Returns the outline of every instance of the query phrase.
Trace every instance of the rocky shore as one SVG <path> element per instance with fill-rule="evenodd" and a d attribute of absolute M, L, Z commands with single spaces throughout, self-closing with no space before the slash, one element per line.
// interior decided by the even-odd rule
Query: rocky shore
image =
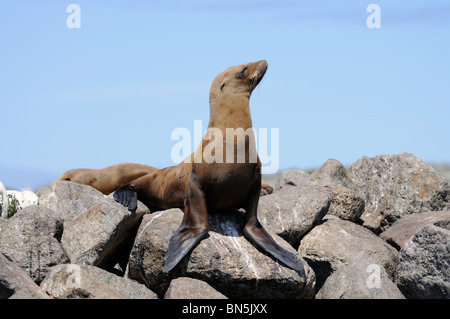
<path fill-rule="evenodd" d="M 88 186 L 65 182 L 55 182 L 35 192 L 37 203 L 25 204 L 10 218 L 0 218 L 0 298 L 130 298 L 134 299 L 181 298 L 284 298 L 350 299 L 357 298 L 450 298 L 450 184 L 434 168 L 409 153 L 361 158 L 347 170 L 338 160 L 330 159 L 311 175 L 295 169 L 280 173 L 272 194 L 261 196 L 258 209 L 259 220 L 281 246 L 297 255 L 305 266 L 306 278 L 252 246 L 242 235 L 244 211 L 210 214 L 210 234 L 169 273 L 162 273 L 162 267 L 170 238 L 181 222 L 183 212 L 179 209 L 151 212 L 140 202 L 136 212 L 130 212 L 114 201 L 111 195 L 107 196 Z"/>

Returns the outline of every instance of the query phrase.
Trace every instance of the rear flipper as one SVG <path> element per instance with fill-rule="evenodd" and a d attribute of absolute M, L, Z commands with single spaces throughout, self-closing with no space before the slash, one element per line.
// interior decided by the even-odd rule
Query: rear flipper
<path fill-rule="evenodd" d="M 202 240 L 207 236 L 208 232 L 208 228 L 189 228 L 182 224 L 170 239 L 169 247 L 167 253 L 165 257 L 165 263 L 163 268 L 163 272 L 168 272 L 173 269 L 186 254 L 190 251 Z"/>
<path fill-rule="evenodd" d="M 249 227 L 247 225 L 244 229 L 244 236 L 252 243 L 258 247 L 262 249 L 271 255 L 291 269 L 295 270 L 304 278 L 306 277 L 304 268 L 296 255 L 286 250 L 277 244 L 273 239 L 262 226 L 258 223 L 258 227 Z"/>
<path fill-rule="evenodd" d="M 135 211 L 137 208 L 137 193 L 135 188 L 131 185 L 125 185 L 114 192 L 113 197 L 116 202 L 118 202 L 129 209 L 131 211 Z"/>

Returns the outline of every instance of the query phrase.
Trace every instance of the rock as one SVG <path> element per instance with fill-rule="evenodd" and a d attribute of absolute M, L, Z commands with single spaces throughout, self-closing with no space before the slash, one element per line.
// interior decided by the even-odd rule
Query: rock
<path fill-rule="evenodd" d="M 329 159 L 317 170 L 312 174 L 310 179 L 304 185 L 308 185 L 324 186 L 329 193 L 331 201 L 328 214 L 337 216 L 343 220 L 358 221 L 364 210 L 364 201 L 357 193 L 354 189 L 354 185 L 348 176 L 347 171 L 343 165 L 338 161 L 334 159 Z"/>
<path fill-rule="evenodd" d="M 26 207 L 34 205 L 38 205 L 39 201 L 37 195 L 31 191 L 6 190 L 3 184 L 0 181 L 0 216 L 4 219 L 12 217 L 12 215 Z"/>
<path fill-rule="evenodd" d="M 385 231 L 378 236 L 385 240 L 390 244 L 399 250 L 403 247 L 406 242 L 421 228 L 429 224 L 441 221 L 450 220 L 450 211 L 430 211 L 432 212 L 427 212 L 404 216 L 398 220 L 390 227 Z"/>
<path fill-rule="evenodd" d="M 309 180 L 310 176 L 310 174 L 306 173 L 306 172 L 295 169 L 290 169 L 292 170 L 287 170 L 280 173 L 276 182 L 274 189 L 274 191 L 280 190 L 286 187 L 293 186 L 299 186 Z"/>
<path fill-rule="evenodd" d="M 0 217 L 4 219 L 6 219 L 8 214 L 8 208 L 7 191 L 2 182 L 0 180 Z"/>
<path fill-rule="evenodd" d="M 316 299 L 403 299 L 405 298 L 397 287 L 390 279 L 384 268 L 380 265 L 379 261 L 371 256 L 367 252 L 363 251 L 338 268 L 330 277 L 328 277 L 322 287 L 315 296 Z"/>
<path fill-rule="evenodd" d="M 265 228 L 281 237 L 288 242 L 294 247 L 298 247 L 301 237 L 312 228 L 314 224 L 318 222 L 327 214 L 330 203 L 330 198 L 326 189 L 320 186 L 299 186 L 295 187 L 286 187 L 272 194 L 260 198 L 258 206 L 258 219 Z"/>
<path fill-rule="evenodd" d="M 19 207 L 18 208 L 19 210 L 29 206 L 36 205 L 40 204 L 37 196 L 34 192 L 30 191 L 24 191 L 10 190 L 8 191 L 7 192 L 8 196 L 12 196 L 11 197 L 16 199 L 18 202 Z"/>
<path fill-rule="evenodd" d="M 59 214 L 64 222 L 72 220 L 85 212 L 104 199 L 105 196 L 99 191 L 91 186 L 65 181 L 57 181 L 44 187 L 37 191 L 37 197 L 38 195 L 40 205 L 51 209 Z"/>
<path fill-rule="evenodd" d="M 299 248 L 299 252 L 308 263 L 314 270 L 316 275 L 318 287 L 321 287 L 327 277 L 328 277 L 343 264 L 353 259 L 358 252 L 366 252 L 370 255 L 379 260 L 381 266 L 385 268 L 390 277 L 393 278 L 394 273 L 396 266 L 396 259 L 397 251 L 370 231 L 363 227 L 348 221 L 333 219 L 326 219 L 321 224 L 314 227 L 301 241 Z"/>
<path fill-rule="evenodd" d="M 351 180 L 348 176 L 347 171 L 343 165 L 338 161 L 334 159 L 328 159 L 322 166 L 313 173 L 307 183 L 308 184 L 312 185 L 333 186 L 351 188 L 355 187 L 354 186 Z"/>
<path fill-rule="evenodd" d="M 215 289 L 230 298 L 313 298 L 315 280 L 313 271 L 304 261 L 306 280 L 296 272 L 280 264 L 275 260 L 259 251 L 243 237 L 242 229 L 245 217 L 239 212 L 234 212 L 218 214 L 210 214 L 210 228 L 209 237 L 203 240 L 169 273 L 163 273 L 162 269 L 166 252 L 172 235 L 181 223 L 183 215 L 182 211 L 178 209 L 171 209 L 144 216 L 138 231 L 133 249 L 130 256 L 128 277 L 143 282 L 152 290 L 163 296 L 171 280 L 178 277 L 188 277 L 205 281 Z M 275 240 L 284 248 L 295 253 L 293 248 L 276 235 L 272 234 Z"/>
<path fill-rule="evenodd" d="M 364 157 L 353 164 L 349 171 L 349 176 L 365 201 L 365 210 L 361 217 L 365 226 L 377 233 L 384 231 L 398 219 L 406 215 L 430 211 L 445 210 L 450 200 L 450 185 L 432 167 L 411 154 L 407 153 L 403 153 L 396 155 L 380 155 L 373 158 Z"/>
<path fill-rule="evenodd" d="M 156 299 L 157 295 L 143 285 L 129 279 L 118 276 L 96 267 L 87 265 L 66 264 L 56 266 L 51 269 L 49 274 L 41 284 L 41 288 L 54 298 L 61 299 L 122 299 L 126 298 L 133 299 Z"/>
<path fill-rule="evenodd" d="M 102 198 L 100 202 L 87 211 L 71 221 L 65 223 L 65 227 L 61 242 L 65 248 L 69 256 L 72 263 L 81 264 L 94 265 L 106 269 L 111 269 L 123 257 L 125 252 L 127 258 L 135 236 L 137 228 L 143 215 L 150 211 L 139 201 L 137 212 L 132 212 L 118 203 L 111 197 Z"/>
<path fill-rule="evenodd" d="M 31 191 L 22 191 L 10 190 L 0 195 L 4 198 L 4 202 L 2 201 L 3 208 L 1 210 L 3 218 L 9 218 L 19 211 L 29 206 L 38 204 L 38 199 L 35 193 Z"/>
<path fill-rule="evenodd" d="M 328 214 L 336 216 L 343 220 L 347 220 L 355 222 L 358 222 L 360 218 L 364 211 L 365 203 L 363 199 L 358 195 L 356 191 L 345 187 L 331 186 L 325 186 L 329 193 L 331 198 Z"/>
<path fill-rule="evenodd" d="M 163 299 L 228 299 L 228 298 L 213 288 L 207 283 L 203 281 L 191 278 L 185 277 L 180 277 L 172 280 L 166 293 Z"/>
<path fill-rule="evenodd" d="M 17 213 L 6 222 L 2 227 L 2 231 L 0 234 L 0 252 L 4 254 L 7 258 L 22 268 L 36 283 L 40 283 L 46 275 L 50 267 L 59 264 L 68 263 L 69 259 L 65 251 L 61 245 L 60 241 L 63 230 L 63 224 L 58 214 L 47 208 L 35 205 L 27 207 Z"/>
<path fill-rule="evenodd" d="M 8 298 L 13 299 L 51 299 L 27 274 L 27 273 L 18 266 L 7 259 L 4 255 L 0 253 L 0 299 L 4 299 Z"/>
<path fill-rule="evenodd" d="M 445 220 L 429 225 L 423 227 L 414 234 L 404 245 L 400 251 L 398 265 L 396 282 L 398 287 L 407 298 L 420 299 L 450 299 L 450 220 Z"/>

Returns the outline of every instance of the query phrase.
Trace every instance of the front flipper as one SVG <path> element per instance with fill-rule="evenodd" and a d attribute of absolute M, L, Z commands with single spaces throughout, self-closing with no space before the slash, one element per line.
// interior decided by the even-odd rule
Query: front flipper
<path fill-rule="evenodd" d="M 278 245 L 262 226 L 258 222 L 256 227 L 246 226 L 244 229 L 244 236 L 252 243 L 256 246 L 262 249 L 290 268 L 297 271 L 302 277 L 305 277 L 305 271 L 303 265 L 299 262 L 298 258 L 295 254 L 290 252 Z"/>
<path fill-rule="evenodd" d="M 196 178 L 194 173 L 192 173 L 189 182 L 185 200 L 183 221 L 180 226 L 171 238 L 166 256 L 165 257 L 165 264 L 163 268 L 163 272 L 168 272 L 173 269 L 184 256 L 191 250 L 203 239 L 207 236 L 209 229 L 209 222 L 207 210 L 205 194 Z"/>
<path fill-rule="evenodd" d="M 125 185 L 114 192 L 113 197 L 116 202 L 118 202 L 129 209 L 131 211 L 135 211 L 137 208 L 137 193 L 135 188 L 131 185 Z"/>
<path fill-rule="evenodd" d="M 257 247 L 265 251 L 290 268 L 297 271 L 304 279 L 306 277 L 304 267 L 295 254 L 288 251 L 277 244 L 274 240 L 259 222 L 257 216 L 257 208 L 261 191 L 261 187 L 259 183 L 249 198 L 246 210 L 246 224 L 244 228 L 244 236 L 253 244 Z"/>
<path fill-rule="evenodd" d="M 206 237 L 208 233 L 208 229 L 191 228 L 187 228 L 182 225 L 173 235 L 170 240 L 169 247 L 167 253 L 165 257 L 165 263 L 163 268 L 163 272 L 168 272 L 174 268 L 186 254 L 190 251 L 202 240 Z"/>

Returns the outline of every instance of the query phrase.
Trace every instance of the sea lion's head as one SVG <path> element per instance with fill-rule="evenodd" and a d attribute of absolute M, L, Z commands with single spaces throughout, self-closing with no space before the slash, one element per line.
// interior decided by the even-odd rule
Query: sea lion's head
<path fill-rule="evenodd" d="M 213 81 L 210 92 L 210 102 L 212 102 L 219 97 L 224 96 L 244 94 L 249 97 L 254 89 L 261 81 L 268 67 L 267 61 L 261 60 L 262 61 L 238 65 L 229 68 L 218 75 Z"/>
<path fill-rule="evenodd" d="M 92 169 L 86 169 L 80 168 L 82 169 L 71 169 L 65 172 L 57 178 L 57 181 L 68 181 L 81 184 L 90 185 L 94 187 L 95 187 L 95 183 L 97 180 L 96 178 L 92 176 L 92 172 L 91 174 Z"/>

